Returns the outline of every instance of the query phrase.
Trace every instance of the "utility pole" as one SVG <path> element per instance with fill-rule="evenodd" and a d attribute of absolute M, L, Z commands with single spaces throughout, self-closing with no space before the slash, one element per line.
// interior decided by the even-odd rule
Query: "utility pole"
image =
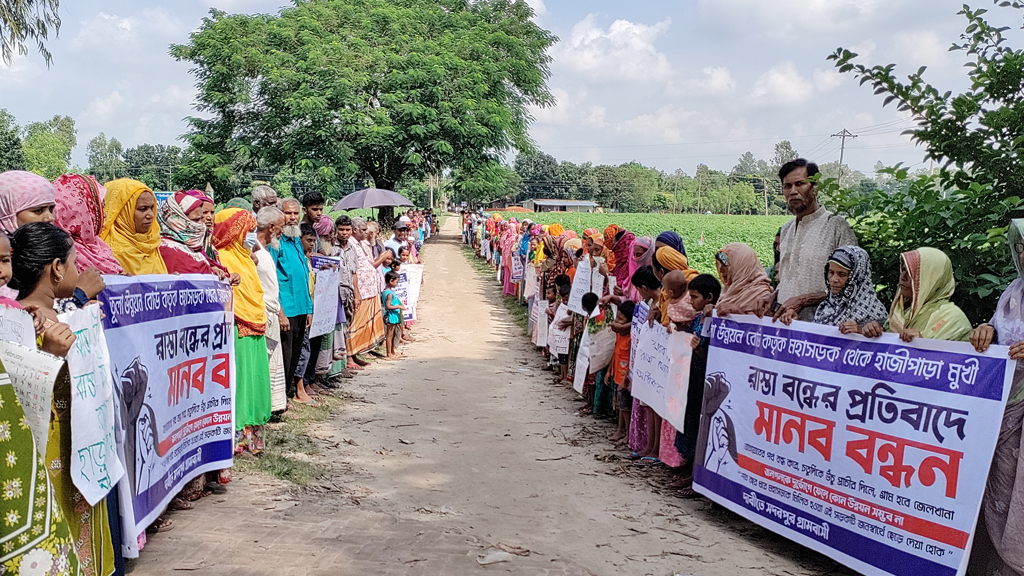
<path fill-rule="evenodd" d="M 853 139 L 858 137 L 844 128 L 840 133 L 833 134 L 832 137 L 841 137 L 841 150 L 839 172 L 839 185 L 842 186 L 843 170 L 843 162 L 845 147 L 845 140 L 849 138 Z"/>

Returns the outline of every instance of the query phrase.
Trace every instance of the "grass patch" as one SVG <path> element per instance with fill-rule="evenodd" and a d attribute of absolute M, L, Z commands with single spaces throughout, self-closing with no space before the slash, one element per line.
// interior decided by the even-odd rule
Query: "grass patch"
<path fill-rule="evenodd" d="M 297 404 L 285 414 L 281 421 L 267 424 L 265 428 L 266 451 L 257 459 L 235 459 L 234 468 L 243 473 L 258 473 L 267 474 L 300 485 L 307 485 L 321 477 L 327 472 L 327 467 L 316 462 L 316 456 L 320 450 L 314 439 L 307 434 L 308 427 L 314 423 L 327 420 L 335 410 L 341 406 L 343 400 L 333 397 L 326 397 L 321 405 L 316 407 Z"/>
<path fill-rule="evenodd" d="M 519 303 L 518 297 L 513 296 L 501 296 L 505 307 L 509 312 L 514 322 L 526 333 L 528 328 L 529 316 L 528 310 L 526 306 Z M 464 244 L 463 243 L 462 250 L 464 255 L 467 259 L 472 267 L 482 276 L 489 279 L 494 279 L 496 276 L 496 271 L 485 260 L 476 257 L 474 249 Z"/>

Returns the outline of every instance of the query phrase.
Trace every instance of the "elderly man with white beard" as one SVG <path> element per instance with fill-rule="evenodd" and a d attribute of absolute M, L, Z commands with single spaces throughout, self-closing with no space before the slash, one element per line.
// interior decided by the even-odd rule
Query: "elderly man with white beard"
<path fill-rule="evenodd" d="M 293 198 L 282 200 L 280 207 L 285 219 L 279 250 L 269 246 L 268 250 L 274 261 L 278 279 L 280 302 L 284 317 L 281 323 L 281 344 L 288 397 L 305 404 L 314 402 L 299 385 L 302 374 L 297 374 L 307 330 L 312 320 L 313 305 L 309 287 L 310 267 L 302 246 L 300 229 L 301 209 L 299 202 Z"/>
<path fill-rule="evenodd" d="M 286 382 L 281 343 L 281 326 L 287 319 L 280 305 L 278 277 L 274 260 L 268 249 L 280 250 L 280 241 L 285 223 L 284 213 L 276 207 L 269 206 L 260 209 L 257 215 L 256 237 L 252 253 L 263 290 L 267 318 L 266 339 L 268 348 L 271 388 L 271 411 L 278 414 L 287 408 Z"/>

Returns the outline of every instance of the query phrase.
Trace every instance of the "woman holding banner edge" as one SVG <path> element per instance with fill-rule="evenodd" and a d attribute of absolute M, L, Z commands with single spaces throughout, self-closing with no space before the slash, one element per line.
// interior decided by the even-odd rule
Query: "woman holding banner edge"
<path fill-rule="evenodd" d="M 982 515 L 979 525 L 985 527 L 989 542 L 997 554 L 985 557 L 987 573 L 1024 575 L 1024 463 L 1021 456 L 1024 417 L 1024 342 L 1024 234 L 1024 219 L 1012 219 L 1008 229 L 1008 239 L 1013 260 L 1018 276 L 1001 295 L 991 321 L 981 325 L 972 331 L 969 342 L 980 352 L 985 352 L 992 343 L 1009 346 L 1009 357 L 1017 362 L 1009 394 L 982 504 Z M 972 557 L 983 555 L 987 547 L 979 529 Z"/>
<path fill-rule="evenodd" d="M 58 321 L 54 305 L 56 299 L 72 297 L 78 279 L 74 242 L 67 233 L 48 221 L 24 224 L 11 236 L 12 262 L 12 288 L 18 289 L 18 302 L 25 307 L 36 306 L 45 320 L 44 331 L 36 340 L 40 348 L 63 358 L 74 343 L 75 337 L 68 326 Z M 75 553 L 83 567 L 88 567 L 95 576 L 108 576 L 114 571 L 115 555 L 106 499 L 102 498 L 91 507 L 74 483 L 71 474 L 72 450 L 71 427 L 71 380 L 68 372 L 63 369 L 54 386 L 45 460 L 54 496 L 69 524 Z"/>

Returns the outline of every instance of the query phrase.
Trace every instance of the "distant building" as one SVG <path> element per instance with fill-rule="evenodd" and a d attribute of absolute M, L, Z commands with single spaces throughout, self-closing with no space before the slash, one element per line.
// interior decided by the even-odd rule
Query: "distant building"
<path fill-rule="evenodd" d="M 596 202 L 581 200 L 530 199 L 522 203 L 523 207 L 533 212 L 594 212 L 598 210 L 599 206 Z"/>

